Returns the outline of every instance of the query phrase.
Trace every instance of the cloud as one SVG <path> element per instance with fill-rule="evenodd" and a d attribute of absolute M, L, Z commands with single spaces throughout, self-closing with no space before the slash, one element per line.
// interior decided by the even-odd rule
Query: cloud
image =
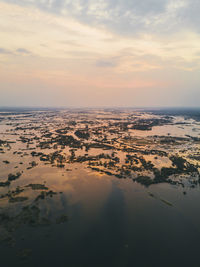
<path fill-rule="evenodd" d="M 28 50 L 24 48 L 20 48 L 16 49 L 16 52 L 20 54 L 24 54 L 27 55 L 32 53 Z"/>
<path fill-rule="evenodd" d="M 118 63 L 114 60 L 97 60 L 96 62 L 96 66 L 99 67 L 106 68 L 110 68 L 111 66 L 111 68 L 116 66 L 117 64 Z"/>
<path fill-rule="evenodd" d="M 10 55 L 14 55 L 18 54 L 23 55 L 30 55 L 31 53 L 30 51 L 24 48 L 18 48 L 15 50 L 11 50 L 3 48 L 0 48 L 0 54 Z"/>
<path fill-rule="evenodd" d="M 180 18 L 180 24 L 181 22 L 182 26 L 187 27 L 191 29 L 193 29 L 198 32 L 200 32 L 200 18 L 199 14 L 200 6 L 200 1 L 196 0 L 186 0 L 184 5 L 183 8 L 179 9 L 177 13 L 177 17 Z"/>
<path fill-rule="evenodd" d="M 183 26 L 195 30 L 200 30 L 200 18 L 199 14 L 200 6 L 200 1 L 196 0 L 119 0 L 44 0 L 0 0 L 8 3 L 13 3 L 24 6 L 30 6 L 41 9 L 43 11 L 65 16 L 71 16 L 82 23 L 94 26 L 100 26 L 110 30 L 121 35 L 132 35 L 140 33 L 148 33 L 152 32 L 165 34 L 181 30 Z"/>
<path fill-rule="evenodd" d="M 34 87 L 45 85 L 55 91 L 55 96 L 60 88 L 59 101 L 65 101 L 70 93 L 77 89 L 72 102 L 76 105 L 76 97 L 80 94 L 79 103 L 83 102 L 82 95 L 94 96 L 97 104 L 100 98 L 95 96 L 96 92 L 105 96 L 104 92 L 109 93 L 111 100 L 116 91 L 120 94 L 116 101 L 121 101 L 124 94 L 124 103 L 128 104 L 131 100 L 140 95 L 148 102 L 147 91 L 154 101 L 165 101 L 165 97 L 169 90 L 172 97 L 175 91 L 174 102 L 179 103 L 183 86 L 188 93 L 192 87 L 194 91 L 194 96 L 199 88 L 199 72 L 200 68 L 199 53 L 200 33 L 199 35 L 200 23 L 198 13 L 200 2 L 192 0 L 87 0 L 0 0 L 0 8 L 2 12 L 0 19 L 1 59 L 0 66 L 5 74 L 1 74 L 0 89 L 4 87 L 2 80 L 13 92 L 21 89 L 22 85 L 34 95 Z M 13 85 L 9 84 L 12 75 Z M 140 88 L 144 88 L 142 94 Z"/>
<path fill-rule="evenodd" d="M 9 50 L 4 48 L 0 48 L 0 54 L 12 54 L 12 51 Z"/>

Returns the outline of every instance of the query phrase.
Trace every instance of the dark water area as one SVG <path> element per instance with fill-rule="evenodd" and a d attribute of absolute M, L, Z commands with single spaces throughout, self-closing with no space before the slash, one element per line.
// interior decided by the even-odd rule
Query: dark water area
<path fill-rule="evenodd" d="M 17 115 L 14 110 L 0 111 L 0 258 L 1 266 L 31 266 L 87 267 L 94 266 L 137 267 L 162 266 L 166 267 L 199 266 L 200 216 L 199 212 L 200 194 L 200 122 L 190 114 L 184 115 L 180 112 L 168 114 L 163 110 L 158 112 L 131 109 L 109 110 L 98 109 L 86 110 L 39 110 L 21 111 Z"/>

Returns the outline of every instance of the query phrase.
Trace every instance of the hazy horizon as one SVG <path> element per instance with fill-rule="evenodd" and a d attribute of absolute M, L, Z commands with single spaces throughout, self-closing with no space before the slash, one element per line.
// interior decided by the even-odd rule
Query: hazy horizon
<path fill-rule="evenodd" d="M 18 106 L 2 106 L 4 105 L 0 106 L 0 110 L 13 109 L 126 109 L 151 110 L 151 109 L 154 110 L 185 110 L 183 109 L 190 110 L 199 110 L 200 108 L 200 106 L 131 106 L 111 106 L 113 105 L 107 106 L 44 106 L 36 106 L 38 105 L 32 106 L 22 106 L 24 105 Z"/>

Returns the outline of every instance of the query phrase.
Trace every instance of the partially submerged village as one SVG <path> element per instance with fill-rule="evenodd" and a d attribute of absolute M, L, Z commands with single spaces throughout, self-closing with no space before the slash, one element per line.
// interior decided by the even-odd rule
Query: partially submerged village
<path fill-rule="evenodd" d="M 160 201 L 164 204 L 172 207 L 175 204 L 165 199 L 159 198 L 151 192 L 151 188 L 159 184 L 169 184 L 186 196 L 188 191 L 199 187 L 200 183 L 200 117 L 189 114 L 172 114 L 141 110 L 127 109 L 65 109 L 50 110 L 16 110 L 0 112 L 0 230 L 0 242 L 14 248 L 17 241 L 14 233 L 23 226 L 43 226 L 67 224 L 71 216 L 59 207 L 56 212 L 49 212 L 49 206 L 55 207 L 62 197 L 64 189 L 60 181 L 65 181 L 66 186 L 69 177 L 77 177 L 81 180 L 82 175 L 97 176 L 103 180 L 104 177 L 123 180 L 128 179 L 134 184 L 139 184 L 147 191 L 147 195 Z M 19 257 L 24 258 L 28 257 L 31 251 L 23 247 L 18 253 Z"/>

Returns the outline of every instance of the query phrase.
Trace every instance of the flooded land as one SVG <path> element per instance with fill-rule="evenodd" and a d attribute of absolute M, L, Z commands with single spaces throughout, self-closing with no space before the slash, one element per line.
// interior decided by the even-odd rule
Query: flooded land
<path fill-rule="evenodd" d="M 100 267 L 128 267 L 199 266 L 200 222 L 200 109 L 169 109 L 163 110 L 117 109 L 18 109 L 0 109 L 0 261 L 2 267 L 17 266 Z"/>

